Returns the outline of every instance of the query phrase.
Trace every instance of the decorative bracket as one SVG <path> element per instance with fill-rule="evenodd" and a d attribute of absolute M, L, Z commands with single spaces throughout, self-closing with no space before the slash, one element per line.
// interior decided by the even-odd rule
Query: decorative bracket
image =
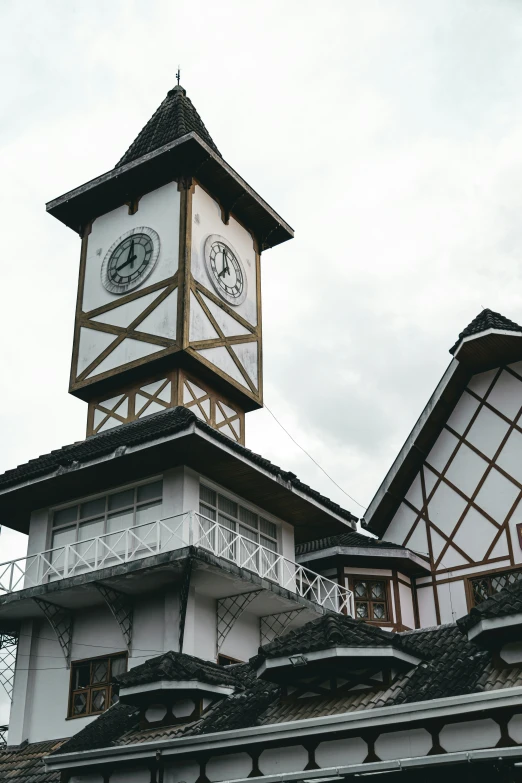
<path fill-rule="evenodd" d="M 70 668 L 70 662 L 72 642 L 72 637 L 73 619 L 72 614 L 68 612 L 61 607 L 39 598 L 34 598 L 35 603 L 40 607 L 55 633 L 57 637 L 65 659 L 67 668 Z"/>
<path fill-rule="evenodd" d="M 18 640 L 16 636 L 12 634 L 0 634 L 0 684 L 5 691 L 9 699 L 12 699 L 17 648 Z M 1 726 L 0 728 L 0 736 L 1 734 Z"/>
<path fill-rule="evenodd" d="M 250 603 L 263 591 L 259 590 L 255 590 L 250 592 L 224 598 L 217 600 L 217 653 L 219 653 L 226 638 L 237 620 Z"/>
<path fill-rule="evenodd" d="M 179 599 L 180 603 L 179 637 L 179 652 L 183 652 L 184 635 L 188 600 L 190 589 L 190 585 L 193 563 L 193 559 L 190 555 L 184 564 L 183 568 Z"/>
<path fill-rule="evenodd" d="M 113 615 L 119 625 L 129 653 L 131 651 L 133 627 L 133 606 L 131 601 L 127 595 L 99 583 L 95 583 L 96 588 L 103 598 L 107 606 Z"/>
<path fill-rule="evenodd" d="M 296 617 L 303 611 L 304 607 L 301 608 L 260 617 L 260 645 L 267 644 L 277 637 L 281 636 Z"/>

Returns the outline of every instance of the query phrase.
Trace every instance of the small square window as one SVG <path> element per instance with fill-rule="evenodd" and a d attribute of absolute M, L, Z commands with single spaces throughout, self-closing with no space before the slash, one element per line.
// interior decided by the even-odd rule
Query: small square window
<path fill-rule="evenodd" d="M 162 496 L 162 481 L 159 481 L 137 487 L 137 500 L 140 504 L 140 502 L 149 501 L 155 499 L 160 499 Z"/>
<path fill-rule="evenodd" d="M 93 516 L 102 515 L 105 513 L 105 508 L 106 498 L 102 497 L 87 502 L 81 505 L 80 510 L 80 518 L 82 519 Z"/>
<path fill-rule="evenodd" d="M 119 509 L 125 507 L 134 505 L 134 489 L 127 490 L 109 495 L 108 500 L 108 506 L 109 510 Z"/>
<path fill-rule="evenodd" d="M 388 593 L 387 582 L 379 580 L 363 579 L 358 579 L 354 576 L 350 581 L 350 586 L 354 594 L 355 602 L 355 609 L 356 617 L 369 622 L 378 623 L 389 622 L 388 599 Z"/>
<path fill-rule="evenodd" d="M 53 518 L 53 524 L 55 527 L 64 525 L 73 522 L 77 521 L 78 511 L 78 506 L 73 506 L 68 508 L 59 510 L 54 513 Z"/>

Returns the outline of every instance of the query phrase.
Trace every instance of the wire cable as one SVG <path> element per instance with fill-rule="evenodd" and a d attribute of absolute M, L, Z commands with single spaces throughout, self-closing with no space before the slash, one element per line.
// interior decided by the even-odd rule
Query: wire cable
<path fill-rule="evenodd" d="M 327 472 L 311 455 L 307 450 L 302 447 L 282 424 L 266 404 L 264 402 L 264 407 L 273 418 L 279 426 L 287 435 L 297 447 L 301 449 L 309 458 L 327 477 L 335 486 L 353 502 L 364 510 L 366 510 L 367 506 L 362 504 L 358 501 L 341 487 Z"/>

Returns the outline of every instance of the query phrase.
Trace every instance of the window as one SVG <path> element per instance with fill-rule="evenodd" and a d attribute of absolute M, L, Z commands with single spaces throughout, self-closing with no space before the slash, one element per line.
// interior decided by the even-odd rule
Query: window
<path fill-rule="evenodd" d="M 228 540 L 229 558 L 236 559 L 235 547 L 231 544 L 233 540 L 233 533 L 238 533 L 253 542 L 260 544 L 273 552 L 277 552 L 277 526 L 272 522 L 264 518 L 251 510 L 205 486 L 200 485 L 200 505 L 199 510 L 200 514 L 209 520 L 216 521 L 222 526 L 230 530 L 232 534 L 224 537 Z M 243 541 L 241 546 L 245 547 L 244 557 L 248 557 L 256 548 Z M 226 540 L 224 546 L 225 551 L 227 547 Z M 208 524 L 209 531 L 212 525 Z"/>
<path fill-rule="evenodd" d="M 226 667 L 237 663 L 243 663 L 240 660 L 223 654 L 218 654 L 217 661 L 218 665 Z"/>
<path fill-rule="evenodd" d="M 471 595 L 472 606 L 475 606 L 495 594 L 507 587 L 521 580 L 522 580 L 522 570 L 514 570 L 485 575 L 477 578 L 470 579 Z"/>
<path fill-rule="evenodd" d="M 356 618 L 377 623 L 390 621 L 388 606 L 388 585 L 387 581 L 378 581 L 370 579 L 363 579 L 356 577 L 351 579 L 351 588 L 354 594 Z"/>
<path fill-rule="evenodd" d="M 99 714 L 118 701 L 117 687 L 112 684 L 113 677 L 127 671 L 127 653 L 120 653 L 115 655 L 100 657 L 88 660 L 73 662 L 71 666 L 71 673 L 68 717 L 73 718 Z"/>
<path fill-rule="evenodd" d="M 54 511 L 53 516 L 53 531 L 51 548 L 56 549 L 66 545 L 89 540 L 109 533 L 107 546 L 124 549 L 124 538 L 120 533 L 127 528 L 156 521 L 161 516 L 162 490 L 162 480 L 115 492 Z M 76 548 L 80 556 L 89 556 L 88 545 Z"/>

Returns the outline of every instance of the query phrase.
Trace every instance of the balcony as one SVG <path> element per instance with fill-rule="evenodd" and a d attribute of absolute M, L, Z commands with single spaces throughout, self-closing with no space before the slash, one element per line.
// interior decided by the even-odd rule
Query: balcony
<path fill-rule="evenodd" d="M 327 610 L 354 616 L 354 602 L 352 592 L 333 581 L 273 551 L 213 520 L 191 510 L 182 514 L 161 519 L 53 549 L 0 564 L 0 595 L 10 594 L 17 591 L 80 575 L 190 546 L 202 549 L 253 574 Z"/>

